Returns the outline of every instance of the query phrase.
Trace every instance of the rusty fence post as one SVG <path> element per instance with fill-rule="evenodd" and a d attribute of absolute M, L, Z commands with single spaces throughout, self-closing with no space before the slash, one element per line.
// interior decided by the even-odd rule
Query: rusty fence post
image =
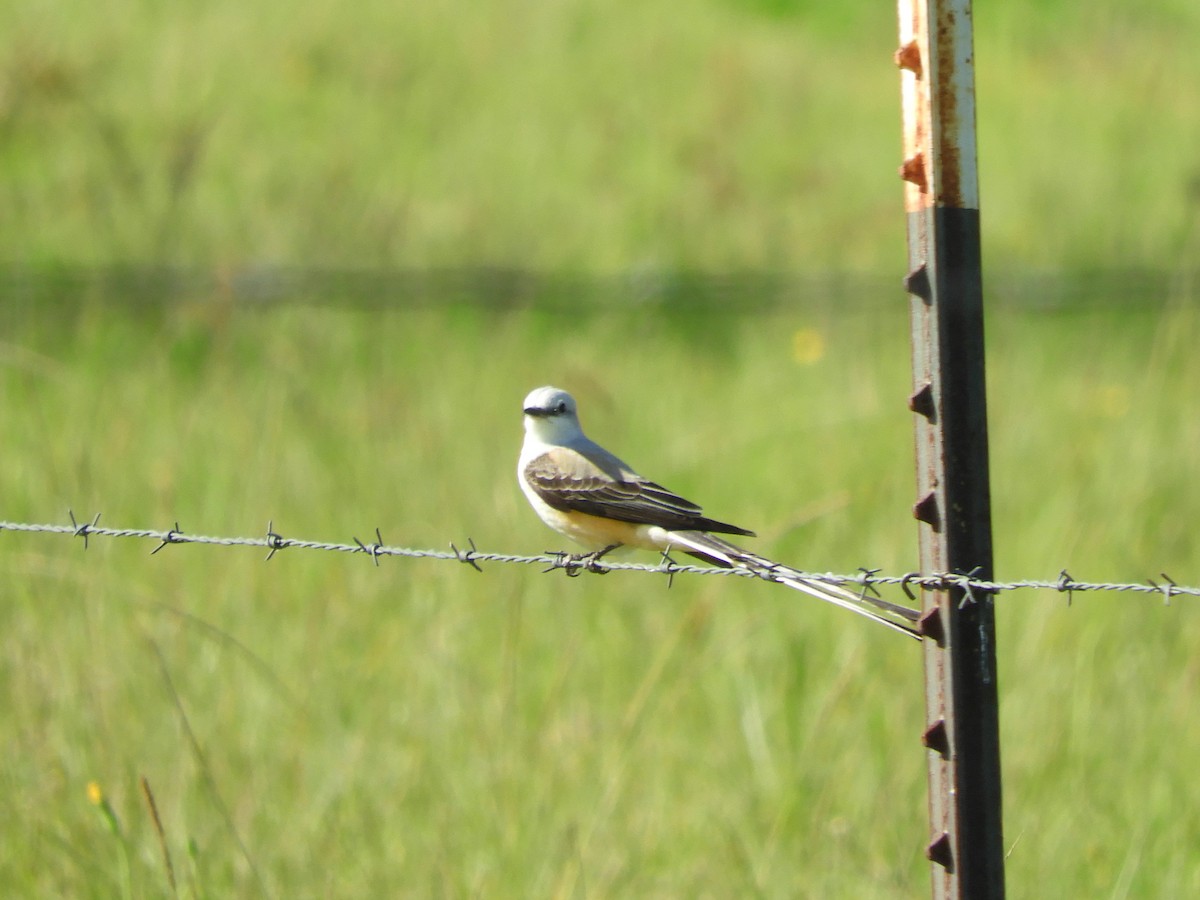
<path fill-rule="evenodd" d="M 972 17 L 970 0 L 899 0 L 900 48 L 895 57 L 902 73 L 905 201 L 910 269 L 904 285 L 910 295 L 914 388 L 909 402 L 914 415 L 921 570 L 925 573 L 963 573 L 987 580 L 993 579 L 976 148 Z M 927 720 L 923 739 L 928 751 L 930 834 L 927 846 L 935 898 L 1003 898 L 1005 889 L 993 595 L 954 587 L 924 591 L 922 620 Z"/>

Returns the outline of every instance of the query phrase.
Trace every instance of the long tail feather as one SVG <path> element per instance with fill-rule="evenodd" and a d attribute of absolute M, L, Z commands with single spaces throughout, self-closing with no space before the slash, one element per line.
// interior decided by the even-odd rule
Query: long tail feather
<path fill-rule="evenodd" d="M 685 552 L 719 566 L 745 569 L 766 580 L 777 582 L 858 614 L 919 640 L 921 636 L 912 625 L 919 617 L 918 611 L 864 593 L 860 594 L 849 590 L 840 585 L 805 576 L 797 570 L 749 552 L 710 534 L 698 531 L 672 531 L 670 535 L 673 542 Z"/>

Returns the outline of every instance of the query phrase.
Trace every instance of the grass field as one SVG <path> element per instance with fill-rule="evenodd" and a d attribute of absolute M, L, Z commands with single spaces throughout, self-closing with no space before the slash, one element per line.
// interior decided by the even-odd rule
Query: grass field
<path fill-rule="evenodd" d="M 790 0 L 723 0 L 533 3 L 504 0 L 404 5 L 368 0 L 349 13 L 335 2 L 241 4 L 224 0 L 151 11 L 132 1 L 77 10 L 64 3 L 14 0 L 0 11 L 0 261 L 38 264 L 168 263 L 233 268 L 261 265 L 424 266 L 489 263 L 544 269 L 887 269 L 902 259 L 903 221 L 896 215 L 900 137 L 895 15 L 891 6 L 858 0 L 827 6 Z M 1110 0 L 1080 6 L 1030 1 L 979 5 L 977 35 L 981 180 L 988 259 L 1001 267 L 1175 266 L 1199 254 L 1195 230 L 1200 138 L 1200 8 L 1191 0 L 1157 0 L 1135 6 Z"/>
<path fill-rule="evenodd" d="M 915 646 L 839 612 L 760 583 L 700 578 L 566 577 L 493 564 L 481 575 L 459 565 L 285 552 L 266 564 L 258 551 L 140 544 L 3 534 L 0 544 L 7 588 L 0 608 L 4 818 L 0 879 L 22 896 L 163 896 L 166 872 L 138 779 L 151 783 L 183 895 L 362 896 L 913 896 L 927 889 L 920 658 Z M 550 380 L 577 390 L 589 431 L 714 513 L 758 528 L 763 551 L 816 570 L 914 568 L 905 309 L 897 303 L 822 314 L 711 315 L 700 341 L 655 311 L 611 321 L 544 312 L 380 312 L 311 308 L 214 315 L 211 303 L 175 309 L 84 307 L 74 319 L 42 310 L 8 318 L 3 375 L 7 445 L 0 471 L 7 518 L 38 521 L 101 511 L 109 524 L 256 535 L 270 518 L 284 535 L 343 541 L 380 529 L 389 544 L 439 547 L 473 538 L 481 548 L 533 553 L 560 545 L 524 505 L 513 476 L 523 392 Z M 1200 888 L 1200 783 L 1195 778 L 1197 605 L 1110 594 L 1075 599 L 1024 593 L 1003 596 L 998 610 L 1009 876 L 1014 895 L 1185 897 Z M 1194 584 L 1197 418 L 1188 414 L 1198 377 L 1196 307 L 995 315 L 990 325 L 997 563 L 1001 576 L 1139 580 L 1163 571 Z M 120 831 L 88 800 L 91 781 L 104 792 Z"/>
<path fill-rule="evenodd" d="M 18 0 L 0 9 L 0 520 L 66 523 L 68 509 L 108 524 L 218 534 L 298 537 L 441 548 L 452 542 L 526 554 L 562 546 L 525 505 L 514 480 L 523 394 L 543 382 L 573 389 L 591 434 L 716 516 L 757 529 L 756 549 L 804 569 L 915 568 L 907 310 L 899 286 L 904 251 L 894 13 L 886 5 L 778 0 L 428 4 L 72 4 Z M 739 579 L 565 576 L 532 570 L 283 551 L 268 563 L 254 550 L 139 543 L 0 533 L 0 629 L 0 887 L 19 897 L 915 897 L 929 888 L 920 655 L 916 645 L 780 588 Z M 1028 0 L 976 9 L 996 563 L 999 577 L 1200 581 L 1197 563 L 1200 197 L 1200 7 L 1192 0 L 1075 5 Z M 1009 896 L 1134 898 L 1200 896 L 1199 605 L 1124 594 L 1061 595 L 1004 594 L 998 613 Z M 372 293 L 397 269 L 457 288 Z M 1033 272 L 1078 279 L 1071 302 L 1046 302 Z M 176 889 L 143 791 L 154 795 Z"/>

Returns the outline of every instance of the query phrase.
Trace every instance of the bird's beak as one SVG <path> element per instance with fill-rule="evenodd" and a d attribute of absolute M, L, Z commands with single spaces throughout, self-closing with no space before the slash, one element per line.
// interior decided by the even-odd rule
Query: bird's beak
<path fill-rule="evenodd" d="M 524 414 L 533 417 L 544 417 L 549 414 L 547 410 L 536 407 L 529 407 L 524 409 Z"/>

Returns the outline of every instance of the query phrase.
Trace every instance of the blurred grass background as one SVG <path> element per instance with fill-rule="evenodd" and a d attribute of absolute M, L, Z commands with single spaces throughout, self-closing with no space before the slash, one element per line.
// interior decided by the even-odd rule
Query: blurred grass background
<path fill-rule="evenodd" d="M 5 259 L 37 263 L 374 266 L 492 264 L 572 270 L 797 268 L 807 270 L 892 268 L 901 257 L 903 219 L 895 215 L 899 114 L 894 11 L 856 0 L 834 6 L 791 0 L 694 0 L 688 3 L 519 2 L 396 4 L 366 0 L 348 16 L 340 3 L 213 3 L 171 7 L 116 1 L 82 14 L 71 3 L 16 1 L 0 11 L 4 50 L 0 70 L 0 241 Z M 982 190 L 988 263 L 994 267 L 1174 266 L 1197 251 L 1194 222 L 1200 186 L 1200 62 L 1191 50 L 1200 16 L 1192 0 L 1160 0 L 1135 6 L 1109 1 L 1080 7 L 1065 3 L 981 4 L 976 13 Z"/>
<path fill-rule="evenodd" d="M 102 510 L 106 523 L 256 535 L 270 517 L 283 535 L 343 541 L 379 526 L 388 543 L 536 552 L 560 544 L 526 508 L 513 479 L 523 393 L 547 381 L 575 390 L 591 434 L 718 516 L 759 530 L 755 547 L 801 567 L 835 571 L 914 568 L 907 311 L 898 286 L 904 255 L 894 11 L 858 2 L 445 3 L 403 9 L 388 4 L 204 5 L 13 3 L 0 8 L 0 423 L 0 519 L 53 522 Z M 9 802 L 0 833 L 0 880 L 14 896 L 165 896 L 172 890 L 139 779 L 151 784 L 183 896 L 903 897 L 928 889 L 919 653 L 841 613 L 737 579 L 565 578 L 519 570 L 283 553 L 266 565 L 254 551 L 91 542 L 1 534 L 0 789 Z M 1196 560 L 1197 211 L 1200 206 L 1200 10 L 1190 1 L 1011 4 L 976 9 L 997 567 L 1000 576 L 1200 580 Z M 1200 620 L 1189 600 L 1012 594 L 998 609 L 1010 894 L 1172 898 L 1200 893 L 1200 789 L 1194 776 Z"/>

